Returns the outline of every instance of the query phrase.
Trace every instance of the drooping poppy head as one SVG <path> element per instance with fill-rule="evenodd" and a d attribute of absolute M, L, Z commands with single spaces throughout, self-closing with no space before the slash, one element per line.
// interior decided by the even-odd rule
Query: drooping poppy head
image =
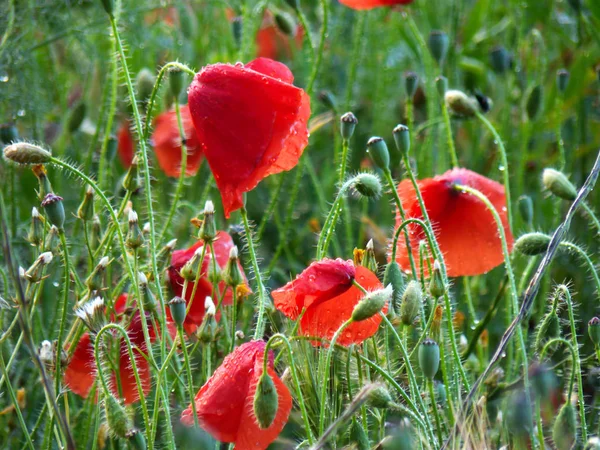
<path fill-rule="evenodd" d="M 163 172 L 170 177 L 179 177 L 181 172 L 182 155 L 181 136 L 179 130 L 177 117 L 174 109 L 157 116 L 154 122 L 154 130 L 152 136 L 152 140 L 159 165 Z M 186 176 L 192 176 L 196 174 L 201 164 L 203 153 L 195 131 L 189 111 L 189 107 L 183 104 L 180 109 L 182 124 L 185 136 L 185 141 L 187 153 L 186 170 Z"/>
<path fill-rule="evenodd" d="M 196 76 L 189 88 L 188 95 L 191 116 L 204 152 L 221 194 L 226 217 L 243 206 L 243 194 L 251 190 L 267 176 L 292 169 L 297 163 L 308 142 L 307 124 L 310 114 L 310 97 L 301 89 L 293 86 L 293 74 L 284 64 L 265 58 L 258 58 L 245 65 L 215 64 L 204 67 Z"/>
<path fill-rule="evenodd" d="M 188 282 L 185 297 L 182 296 L 184 281 L 180 274 L 180 270 L 193 256 L 196 251 L 201 252 L 204 242 L 200 240 L 187 249 L 177 250 L 173 253 L 170 266 L 168 270 L 169 283 L 174 294 L 185 299 L 188 310 L 183 326 L 188 333 L 193 333 L 202 322 L 205 314 L 205 300 L 207 296 L 212 296 L 213 285 L 208 276 L 213 264 L 213 255 L 209 247 L 207 248 L 202 262 L 200 278 L 195 282 Z M 218 231 L 213 246 L 217 265 L 222 269 L 226 267 L 230 252 L 234 245 L 232 237 L 224 231 Z M 222 304 L 227 305 L 232 303 L 233 296 L 231 289 L 227 288 Z M 219 281 L 219 289 L 222 293 L 226 288 L 225 282 Z M 166 309 L 168 321 L 172 320 L 170 310 Z M 240 263 L 239 268 L 246 278 Z M 194 283 L 198 284 L 194 294 Z M 221 315 L 217 311 L 216 319 Z M 249 289 L 246 283 L 247 293 Z"/>
<path fill-rule="evenodd" d="M 418 184 L 441 251 L 447 268 L 447 274 L 451 277 L 480 275 L 487 272 L 503 262 L 503 256 L 501 244 L 494 218 L 483 203 L 472 195 L 458 191 L 455 185 L 465 185 L 478 190 L 486 196 L 494 206 L 501 218 L 509 249 L 512 249 L 513 239 L 507 218 L 505 190 L 501 184 L 464 168 L 456 168 L 434 178 L 419 180 Z M 408 218 L 423 218 L 422 213 L 413 186 L 409 180 L 403 180 L 398 186 L 398 193 Z M 411 224 L 407 226 L 414 261 L 418 268 L 419 260 L 419 242 L 426 239 L 426 235 L 418 225 Z M 397 254 L 397 261 L 403 270 L 410 270 L 410 265 L 405 237 L 399 236 Z M 401 220 L 397 213 L 396 226 L 400 226 Z"/>
<path fill-rule="evenodd" d="M 121 124 L 117 133 L 117 151 L 122 164 L 127 169 L 130 167 L 135 154 L 135 146 L 133 138 L 131 134 L 130 125 L 131 127 L 129 120 L 124 120 Z"/>
<path fill-rule="evenodd" d="M 373 272 L 362 266 L 355 267 L 352 261 L 346 261 L 339 259 L 324 259 L 313 263 L 293 280 L 284 286 L 272 292 L 275 307 L 292 320 L 296 320 L 301 314 L 305 310 L 300 321 L 300 331 L 302 335 L 315 337 L 330 340 L 342 324 L 350 318 L 355 306 L 364 296 L 363 292 L 353 284 L 354 279 L 367 291 L 380 289 L 384 287 Z M 360 343 L 375 334 L 380 324 L 381 318 L 378 314 L 366 320 L 353 323 L 346 327 L 338 339 L 337 343 L 346 346 L 356 343 Z M 316 340 L 314 344 L 319 345 Z"/>
<path fill-rule="evenodd" d="M 277 438 L 287 421 L 292 405 L 292 400 L 289 390 L 274 371 L 272 354 L 269 355 L 268 372 L 274 382 L 278 397 L 277 413 L 273 422 L 267 429 L 260 429 L 253 407 L 256 389 L 259 379 L 263 372 L 263 360 L 266 343 L 262 341 L 251 341 L 236 348 L 223 362 L 197 394 L 194 399 L 200 426 L 218 440 L 222 442 L 235 443 L 235 450 L 264 450 Z M 189 427 L 194 424 L 193 411 L 191 405 L 182 413 L 181 422 Z"/>
<path fill-rule="evenodd" d="M 88 396 L 93 386 L 97 376 L 96 363 L 94 355 L 94 344 L 90 333 L 85 333 L 77 343 L 73 354 L 65 370 L 64 379 L 65 385 L 74 393 L 84 398 Z M 123 323 L 127 326 L 126 330 L 132 345 L 137 372 L 140 378 L 142 389 L 145 395 L 150 392 L 151 384 L 150 368 L 145 356 L 147 349 L 143 334 L 141 318 L 138 310 L 131 317 L 127 304 L 128 294 L 122 294 L 116 301 L 114 306 L 115 314 L 112 319 L 117 322 L 124 318 Z M 133 367 L 125 341 L 119 333 L 112 333 L 112 337 L 118 346 L 119 384 L 115 373 L 109 373 L 105 368 L 104 375 L 110 377 L 108 381 L 109 387 L 115 396 L 122 399 L 125 404 L 132 404 L 140 400 Z M 154 340 L 156 336 L 154 329 L 150 327 L 150 340 Z M 106 333 L 102 338 L 108 342 L 110 338 Z M 135 301 L 129 306 L 135 309 Z"/>
<path fill-rule="evenodd" d="M 357 10 L 366 10 L 375 8 L 380 7 L 410 4 L 415 0 L 339 0 L 340 3 L 350 8 Z"/>
<path fill-rule="evenodd" d="M 301 48 L 304 35 L 304 29 L 300 26 L 295 27 L 295 31 L 292 37 L 287 35 L 280 30 L 276 23 L 273 13 L 266 9 L 261 26 L 256 35 L 257 57 L 267 58 L 275 60 L 279 60 L 283 57 L 291 58 L 292 54 L 292 47 Z"/>

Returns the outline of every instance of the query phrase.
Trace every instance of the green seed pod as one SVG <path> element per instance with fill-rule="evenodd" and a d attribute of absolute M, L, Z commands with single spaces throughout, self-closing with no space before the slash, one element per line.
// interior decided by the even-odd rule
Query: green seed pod
<path fill-rule="evenodd" d="M 290 37 L 294 37 L 296 35 L 297 27 L 293 17 L 289 14 L 285 12 L 281 11 L 277 11 L 274 16 L 276 26 L 281 32 Z"/>
<path fill-rule="evenodd" d="M 531 197 L 526 195 L 521 195 L 518 200 L 518 208 L 521 216 L 523 220 L 527 225 L 531 226 L 533 222 L 533 203 Z"/>
<path fill-rule="evenodd" d="M 318 97 L 319 99 L 326 108 L 330 110 L 335 111 L 336 109 L 337 101 L 334 95 L 331 91 L 325 90 L 323 90 L 319 92 Z"/>
<path fill-rule="evenodd" d="M 372 159 L 376 166 L 385 171 L 389 169 L 390 157 L 388 149 L 386 144 L 382 137 L 371 137 L 367 143 L 367 150 Z"/>
<path fill-rule="evenodd" d="M 176 296 L 168 303 L 169 309 L 174 322 L 179 326 L 182 326 L 185 320 L 186 316 L 186 303 L 184 299 L 180 297 Z"/>
<path fill-rule="evenodd" d="M 278 394 L 274 382 L 267 372 L 261 375 L 257 385 L 253 403 L 255 416 L 258 424 L 261 429 L 265 429 L 271 426 L 276 416 L 278 409 Z"/>
<path fill-rule="evenodd" d="M 383 289 L 370 292 L 361 299 L 354 308 L 351 316 L 353 321 L 358 322 L 368 319 L 379 313 L 381 310 L 391 298 L 393 291 L 391 285 L 389 285 Z"/>
<path fill-rule="evenodd" d="M 565 69 L 561 69 L 557 71 L 557 73 L 556 82 L 558 91 L 561 95 L 564 94 L 567 88 L 570 76 L 569 72 Z"/>
<path fill-rule="evenodd" d="M 152 93 L 156 79 L 155 75 L 151 70 L 147 68 L 142 68 L 138 73 L 136 79 L 136 91 L 138 100 L 144 103 L 149 99 Z"/>
<path fill-rule="evenodd" d="M 429 292 L 433 298 L 438 298 L 443 296 L 446 291 L 446 286 L 444 282 L 441 270 L 441 265 L 438 260 L 434 260 L 433 269 L 430 279 L 429 286 Z"/>
<path fill-rule="evenodd" d="M 56 226 L 52 225 L 47 233 L 46 238 L 44 244 L 44 251 L 49 252 L 56 254 L 60 241 L 59 236 L 59 231 Z"/>
<path fill-rule="evenodd" d="M 81 126 L 85 118 L 87 109 L 85 102 L 79 102 L 71 112 L 67 124 L 67 128 L 70 133 L 76 132 Z"/>
<path fill-rule="evenodd" d="M 39 146 L 24 142 L 15 142 L 4 148 L 3 152 L 5 158 L 19 164 L 43 164 L 48 163 L 51 159 L 51 153 Z"/>
<path fill-rule="evenodd" d="M 406 73 L 404 77 L 405 89 L 407 97 L 412 99 L 415 94 L 419 84 L 419 80 L 418 75 L 414 72 L 411 71 Z"/>
<path fill-rule="evenodd" d="M 173 67 L 169 72 L 169 84 L 171 93 L 175 99 L 178 99 L 181 92 L 183 88 L 184 80 L 184 75 L 183 71 L 176 67 Z"/>
<path fill-rule="evenodd" d="M 105 393 L 105 412 L 107 425 L 111 433 L 117 437 L 126 439 L 129 432 L 133 429 L 133 425 L 125 409 L 122 405 L 114 396 L 109 393 Z"/>
<path fill-rule="evenodd" d="M 575 187 L 563 173 L 554 169 L 548 168 L 543 170 L 542 179 L 544 187 L 554 195 L 562 199 L 570 201 L 574 201 L 577 196 L 577 190 Z"/>
<path fill-rule="evenodd" d="M 552 431 L 552 437 L 557 450 L 570 450 L 576 442 L 577 436 L 577 420 L 575 410 L 567 398 L 567 402 L 562 406 L 554 423 Z"/>
<path fill-rule="evenodd" d="M 421 344 L 418 351 L 418 358 L 421 370 L 426 378 L 432 381 L 439 368 L 440 358 L 440 351 L 438 343 L 432 339 L 426 338 Z"/>
<path fill-rule="evenodd" d="M 388 390 L 383 386 L 377 386 L 377 387 L 368 392 L 368 403 L 371 407 L 381 409 L 387 409 L 393 406 L 394 402 Z"/>
<path fill-rule="evenodd" d="M 396 147 L 400 153 L 402 155 L 406 157 L 410 150 L 411 145 L 409 128 L 404 125 L 400 124 L 395 127 L 393 131 L 393 135 Z"/>
<path fill-rule="evenodd" d="M 444 61 L 447 55 L 448 50 L 449 46 L 449 39 L 448 35 L 444 32 L 440 30 L 435 30 L 430 33 L 429 37 L 428 42 L 429 49 L 433 58 L 441 65 Z"/>
<path fill-rule="evenodd" d="M 32 220 L 30 230 L 27 239 L 31 244 L 35 246 L 39 246 L 43 242 L 44 234 L 44 222 L 43 217 L 41 217 L 37 208 L 33 207 L 32 210 Z"/>
<path fill-rule="evenodd" d="M 92 271 L 86 280 L 86 285 L 90 291 L 97 291 L 101 290 L 104 286 L 104 277 L 106 268 L 110 262 L 108 257 L 104 256 L 99 262 Z"/>
<path fill-rule="evenodd" d="M 521 391 L 517 391 L 512 394 L 509 399 L 505 409 L 506 413 L 506 428 L 512 435 L 521 436 L 528 435 L 533 427 L 533 415 L 531 402 L 525 392 Z"/>
<path fill-rule="evenodd" d="M 535 256 L 546 252 L 551 241 L 551 237 L 542 233 L 536 232 L 531 232 L 523 235 L 518 238 L 515 243 L 513 249 L 527 256 Z"/>
<path fill-rule="evenodd" d="M 510 69 L 511 57 L 509 52 L 503 46 L 498 46 L 494 47 L 490 53 L 490 63 L 493 70 L 497 73 L 502 74 L 506 72 Z"/>
<path fill-rule="evenodd" d="M 358 121 L 355 115 L 351 112 L 348 112 L 341 116 L 340 121 L 340 131 L 342 138 L 347 141 L 350 140 L 354 133 Z"/>
<path fill-rule="evenodd" d="M 529 121 L 533 121 L 538 117 L 542 110 L 543 102 L 543 89 L 541 85 L 535 85 L 531 90 L 527 98 L 526 105 L 526 110 L 527 116 Z"/>
<path fill-rule="evenodd" d="M 133 210 L 129 210 L 128 227 L 128 232 L 126 238 L 126 244 L 129 248 L 133 249 L 137 249 L 143 245 L 145 241 L 142 230 L 139 226 L 137 213 Z"/>
<path fill-rule="evenodd" d="M 403 324 L 407 326 L 412 326 L 419 316 L 423 299 L 423 297 L 420 285 L 417 281 L 411 280 L 408 284 L 403 294 L 400 310 L 400 317 Z"/>
<path fill-rule="evenodd" d="M 382 444 L 382 447 L 386 450 L 415 450 L 418 448 L 414 430 L 408 419 L 404 418 L 400 423 L 396 429 L 393 432 L 390 438 L 385 440 Z"/>
<path fill-rule="evenodd" d="M 141 182 L 139 176 L 139 161 L 137 156 L 134 157 L 128 170 L 123 179 L 122 185 L 125 190 L 130 192 L 134 192 L 138 190 L 141 186 Z"/>
<path fill-rule="evenodd" d="M 381 182 L 377 176 L 373 174 L 364 172 L 366 173 L 361 173 L 354 177 L 353 181 L 352 186 L 357 193 L 365 197 L 370 198 L 377 198 L 381 196 L 382 190 Z"/>
<path fill-rule="evenodd" d="M 540 325 L 536 336 L 535 345 L 535 349 L 539 352 L 542 350 L 546 342 L 550 341 L 552 339 L 560 337 L 561 333 L 561 329 L 560 320 L 557 314 L 555 309 L 551 309 L 545 316 Z"/>
<path fill-rule="evenodd" d="M 597 317 L 593 317 L 588 323 L 588 333 L 592 342 L 596 348 L 600 347 L 600 319 Z"/>
<path fill-rule="evenodd" d="M 132 429 L 127 433 L 126 438 L 135 450 L 147 450 L 147 445 L 146 440 L 143 433 L 142 433 L 137 429 Z"/>
<path fill-rule="evenodd" d="M 77 216 L 85 222 L 91 220 L 94 216 L 94 190 L 89 185 L 85 193 L 84 198 L 77 211 Z"/>
<path fill-rule="evenodd" d="M 201 229 L 200 230 L 199 236 L 205 243 L 209 243 L 213 241 L 217 234 L 215 219 L 215 212 L 214 205 L 211 200 L 206 201 L 203 213 L 204 216 Z"/>
<path fill-rule="evenodd" d="M 231 23 L 232 29 L 232 33 L 234 41 L 237 49 L 241 48 L 241 43 L 243 35 L 243 20 L 241 16 L 237 16 L 233 18 Z"/>
<path fill-rule="evenodd" d="M 44 198 L 41 204 L 45 211 L 49 221 L 51 224 L 56 226 L 59 230 L 63 229 L 65 218 L 65 214 L 63 202 L 63 198 L 53 193 L 48 193 Z"/>
<path fill-rule="evenodd" d="M 391 306 L 388 311 L 391 313 L 399 312 L 405 283 L 403 275 L 399 265 L 396 261 L 392 261 L 387 264 L 384 274 L 383 283 L 386 286 L 391 285 L 393 292 L 391 302 Z"/>
<path fill-rule="evenodd" d="M 438 76 L 437 78 L 436 76 L 435 82 L 436 88 L 440 97 L 444 98 L 445 95 L 448 90 L 448 81 L 446 77 L 442 76 Z"/>
<path fill-rule="evenodd" d="M 350 438 L 351 442 L 355 445 L 356 450 L 370 450 L 371 448 L 369 440 L 367 435 L 361 423 L 353 418 L 350 430 Z"/>
<path fill-rule="evenodd" d="M 444 99 L 446 106 L 452 115 L 465 118 L 474 116 L 480 109 L 476 100 L 468 96 L 464 92 L 457 90 L 450 90 L 445 93 Z"/>
<path fill-rule="evenodd" d="M 8 145 L 19 140 L 19 134 L 17 129 L 15 125 L 9 124 L 2 124 L 0 127 L 0 142 Z"/>

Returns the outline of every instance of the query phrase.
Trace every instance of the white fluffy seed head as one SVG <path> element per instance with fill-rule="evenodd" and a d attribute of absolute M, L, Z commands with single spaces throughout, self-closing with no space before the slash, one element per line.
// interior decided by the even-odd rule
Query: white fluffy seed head
<path fill-rule="evenodd" d="M 216 313 L 216 308 L 214 303 L 211 297 L 207 296 L 205 299 L 205 314 L 214 316 Z"/>
<path fill-rule="evenodd" d="M 40 262 L 45 265 L 49 264 L 52 260 L 53 258 L 53 254 L 50 252 L 45 252 L 41 254 L 40 253 L 39 260 Z"/>
<path fill-rule="evenodd" d="M 204 214 L 213 214 L 215 211 L 213 202 L 211 200 L 207 200 L 205 204 L 204 210 Z"/>
<path fill-rule="evenodd" d="M 77 309 L 75 313 L 77 317 L 81 319 L 86 322 L 89 322 L 99 311 L 104 309 L 104 300 L 99 296 L 98 296 L 84 304 L 81 308 Z"/>
<path fill-rule="evenodd" d="M 138 222 L 138 216 L 136 212 L 132 209 L 129 211 L 128 218 L 129 223 L 134 223 Z"/>
<path fill-rule="evenodd" d="M 230 251 L 229 256 L 230 259 L 238 259 L 238 250 L 237 246 L 233 246 Z"/>

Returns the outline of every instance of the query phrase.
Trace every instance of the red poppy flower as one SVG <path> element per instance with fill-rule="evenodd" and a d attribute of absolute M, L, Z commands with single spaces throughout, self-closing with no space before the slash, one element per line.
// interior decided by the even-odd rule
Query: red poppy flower
<path fill-rule="evenodd" d="M 502 220 L 509 248 L 512 248 L 513 238 L 507 220 L 505 191 L 502 185 L 481 175 L 463 168 L 457 168 L 430 179 L 425 179 L 418 182 L 428 214 L 433 226 L 440 249 L 444 256 L 448 275 L 452 277 L 480 275 L 504 262 L 501 244 L 494 219 L 483 203 L 473 196 L 456 190 L 453 186 L 459 184 L 469 186 L 482 192 L 495 207 Z M 402 180 L 397 189 L 408 218 L 422 218 L 422 213 L 413 186 L 409 180 Z M 418 252 L 419 242 L 427 238 L 419 225 L 409 225 L 408 228 L 414 260 L 417 265 L 419 261 Z M 410 264 L 405 239 L 400 238 L 398 242 L 397 261 L 404 270 L 410 270 Z M 402 222 L 397 214 L 396 221 L 397 226 Z"/>
<path fill-rule="evenodd" d="M 360 10 L 366 10 L 375 8 L 388 6 L 409 4 L 413 2 L 413 0 L 339 0 L 340 3 L 353 9 Z"/>
<path fill-rule="evenodd" d="M 188 91 L 190 111 L 198 136 L 222 197 L 225 216 L 243 206 L 243 194 L 251 190 L 264 178 L 270 175 L 292 169 L 297 163 L 308 142 L 307 122 L 310 115 L 310 98 L 303 90 L 292 85 L 293 75 L 285 65 L 266 58 L 258 58 L 245 65 L 214 64 L 205 67 L 197 74 Z"/>
<path fill-rule="evenodd" d="M 117 149 L 119 157 L 124 167 L 128 169 L 130 167 L 135 154 L 135 145 L 132 137 L 130 128 L 131 124 L 128 120 L 124 120 L 121 125 L 117 133 Z"/>
<path fill-rule="evenodd" d="M 191 296 L 194 289 L 194 282 L 189 282 L 186 289 L 185 300 L 192 303 L 183 325 L 185 330 L 189 333 L 193 333 L 202 322 L 205 314 L 205 300 L 207 296 L 212 296 L 213 284 L 207 277 L 212 264 L 212 253 L 208 247 L 202 264 L 201 273 L 193 300 Z M 182 297 L 184 281 L 179 272 L 192 257 L 197 250 L 202 248 L 204 242 L 200 240 L 188 249 L 178 250 L 173 253 L 170 267 L 168 271 L 169 281 L 174 294 Z M 213 245 L 217 263 L 220 268 L 225 268 L 229 258 L 230 251 L 234 245 L 231 235 L 223 231 L 218 231 L 215 241 Z M 231 289 L 227 289 L 222 304 L 227 305 L 232 303 L 232 294 Z M 225 290 L 225 284 L 222 280 L 218 285 L 221 292 Z M 167 308 L 168 321 L 172 320 L 170 312 Z M 243 269 L 240 264 L 240 269 L 243 274 Z M 220 314 L 217 312 L 217 320 Z"/>
<path fill-rule="evenodd" d="M 353 285 L 354 278 L 364 289 L 373 290 L 384 288 L 374 273 L 362 266 L 355 267 L 352 261 L 324 259 L 313 263 L 292 281 L 286 285 L 272 292 L 275 307 L 292 320 L 296 320 L 305 308 L 300 323 L 300 330 L 303 335 L 317 337 L 330 340 L 342 324 L 351 317 L 355 305 L 365 296 L 360 289 Z M 372 318 L 349 325 L 339 337 L 337 343 L 346 346 L 356 343 L 360 343 L 374 334 L 380 325 L 381 318 L 378 314 Z"/>
<path fill-rule="evenodd" d="M 158 115 L 154 122 L 154 131 L 152 135 L 152 140 L 159 165 L 165 174 L 170 177 L 179 177 L 181 166 L 181 139 L 175 110 L 171 110 Z M 200 166 L 203 154 L 192 121 L 187 104 L 180 107 L 180 110 L 185 137 L 187 153 L 186 176 L 192 176 L 196 174 Z"/>
<path fill-rule="evenodd" d="M 94 347 L 89 333 L 85 333 L 78 342 L 71 359 L 65 370 L 64 379 L 65 384 L 72 392 L 84 398 L 88 396 L 97 376 L 96 365 L 94 354 Z M 113 334 L 120 340 L 119 373 L 120 386 L 117 386 L 117 376 L 112 372 L 109 386 L 114 395 L 123 399 L 125 404 L 130 404 L 139 401 L 139 394 L 127 346 L 119 334 Z M 126 330 L 133 347 L 137 372 L 140 378 L 144 394 L 150 393 L 151 381 L 149 364 L 144 356 L 147 349 L 143 334 L 141 318 L 139 312 L 135 312 L 128 325 Z M 120 316 L 126 313 L 127 294 L 122 294 L 115 303 L 114 308 L 116 315 Z M 150 327 L 150 337 L 153 341 L 155 337 L 154 330 Z M 103 339 L 108 339 L 105 335 Z"/>
<path fill-rule="evenodd" d="M 274 420 L 270 427 L 261 430 L 254 414 L 253 403 L 258 381 L 263 372 L 263 358 L 266 344 L 262 341 L 251 341 L 238 347 L 226 357 L 221 365 L 196 395 L 195 403 L 200 426 L 221 442 L 235 443 L 235 450 L 264 450 L 276 439 L 287 421 L 292 405 L 292 400 L 289 390 L 274 371 L 272 354 L 269 355 L 268 373 L 273 380 L 278 394 L 278 409 Z M 190 427 L 194 422 L 191 406 L 182 413 L 181 422 Z"/>

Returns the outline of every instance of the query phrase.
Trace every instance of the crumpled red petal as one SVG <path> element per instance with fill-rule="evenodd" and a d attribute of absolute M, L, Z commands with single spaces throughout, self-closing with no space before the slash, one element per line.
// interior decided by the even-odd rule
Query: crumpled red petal
<path fill-rule="evenodd" d="M 360 10 L 366 10 L 375 8 L 380 7 L 397 5 L 408 4 L 412 3 L 415 0 L 339 0 L 340 3 L 353 9 Z"/>
<path fill-rule="evenodd" d="M 314 262 L 293 280 L 284 286 L 272 292 L 275 307 L 292 320 L 297 319 L 303 308 L 307 308 L 316 303 L 325 302 L 347 290 L 352 284 L 356 271 L 353 262 L 340 259 L 325 259 Z"/>
<path fill-rule="evenodd" d="M 131 124 L 128 120 L 122 121 L 122 123 L 117 133 L 117 152 L 122 163 L 124 167 L 128 169 L 130 167 L 135 154 L 135 149 L 134 142 L 132 137 L 130 128 Z"/>
<path fill-rule="evenodd" d="M 504 259 L 495 221 L 485 205 L 474 196 L 456 191 L 452 185 L 461 184 L 475 188 L 487 196 L 496 209 L 503 223 L 509 249 L 512 249 L 513 237 L 508 224 L 504 187 L 496 182 L 467 169 L 457 168 L 430 179 L 421 180 L 418 182 L 429 217 L 432 222 L 438 243 L 446 264 L 448 276 L 452 277 L 477 275 L 485 273 L 502 263 Z M 409 180 L 403 180 L 398 187 L 398 193 L 405 209 L 407 218 L 423 218 L 414 189 Z M 412 253 L 417 267 L 419 262 L 418 251 L 418 243 L 427 238 L 418 225 L 408 225 Z M 397 261 L 403 270 L 411 270 L 405 240 L 401 237 L 398 244 Z M 401 223 L 400 216 L 396 216 L 396 227 Z"/>
<path fill-rule="evenodd" d="M 341 325 L 351 317 L 354 307 L 364 296 L 363 292 L 354 285 L 351 285 L 338 295 L 308 307 L 300 322 L 300 331 L 302 335 L 322 338 L 330 341 Z M 346 328 L 338 338 L 337 344 L 347 346 L 360 343 L 376 333 L 382 320 L 378 314 L 371 318 L 363 321 L 353 323 Z M 384 288 L 382 284 L 374 273 L 362 266 L 357 266 L 356 271 L 356 281 L 365 289 L 370 291 Z M 314 341 L 313 345 L 319 345 L 319 341 Z M 384 314 L 387 310 L 387 305 L 383 310 Z"/>
<path fill-rule="evenodd" d="M 154 122 L 154 130 L 152 136 L 152 140 L 158 163 L 162 171 L 169 177 L 179 177 L 181 172 L 181 139 L 175 110 L 174 109 L 157 116 Z M 201 147 L 196 134 L 190 114 L 188 105 L 182 105 L 180 110 L 186 142 L 187 157 L 186 168 L 186 175 L 191 176 L 195 175 L 199 169 L 203 155 Z"/>
<path fill-rule="evenodd" d="M 197 74 L 188 91 L 190 110 L 197 133 L 221 194 L 226 217 L 243 206 L 243 194 L 253 189 L 261 180 L 270 175 L 289 170 L 295 166 L 308 142 L 307 124 L 310 114 L 310 99 L 303 90 L 292 85 L 291 73 L 285 65 L 265 58 L 258 58 L 245 66 L 240 63 L 235 65 L 217 64 L 206 66 Z"/>
<path fill-rule="evenodd" d="M 75 350 L 69 363 L 65 369 L 64 376 L 64 383 L 72 392 L 86 399 L 96 379 L 96 366 L 94 357 L 94 353 L 89 334 L 85 333 L 81 337 L 76 346 Z"/>

